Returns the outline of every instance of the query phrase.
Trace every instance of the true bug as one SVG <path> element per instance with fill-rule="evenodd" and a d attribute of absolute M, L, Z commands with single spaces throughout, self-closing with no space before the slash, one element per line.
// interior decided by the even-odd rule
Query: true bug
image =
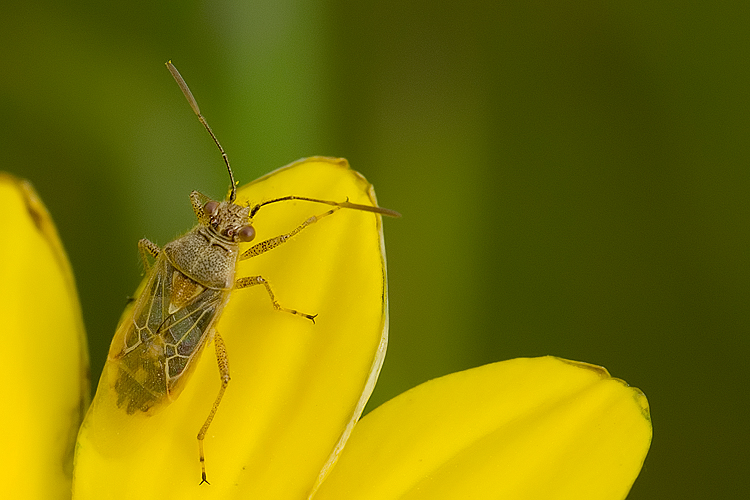
<path fill-rule="evenodd" d="M 195 100 L 182 77 L 170 61 L 166 64 L 198 118 L 209 133 L 220 151 L 230 178 L 230 192 L 227 201 L 214 201 L 194 190 L 189 196 L 199 224 L 191 231 L 161 248 L 147 239 L 139 240 L 138 247 L 147 271 L 142 292 L 136 301 L 128 317 L 119 324 L 108 354 L 109 380 L 117 399 L 117 405 L 129 414 L 140 412 L 151 416 L 176 399 L 184 388 L 205 344 L 214 341 L 221 379 L 221 388 L 197 436 L 201 469 L 201 484 L 207 483 L 203 442 L 230 380 L 229 367 L 224 341 L 215 327 L 232 290 L 261 285 L 265 287 L 274 308 L 314 322 L 316 316 L 283 307 L 277 302 L 268 281 L 261 276 L 235 278 L 236 262 L 265 253 L 282 244 L 310 225 L 342 208 L 366 211 L 394 217 L 400 216 L 397 212 L 377 207 L 290 195 L 247 206 L 235 205 L 236 185 L 228 157 L 201 113 Z M 327 212 L 307 219 L 290 232 L 263 241 L 240 253 L 239 243 L 252 241 L 256 233 L 251 223 L 253 216 L 265 205 L 290 200 L 300 200 L 332 206 Z M 149 255 L 155 259 L 153 265 L 149 264 Z"/>

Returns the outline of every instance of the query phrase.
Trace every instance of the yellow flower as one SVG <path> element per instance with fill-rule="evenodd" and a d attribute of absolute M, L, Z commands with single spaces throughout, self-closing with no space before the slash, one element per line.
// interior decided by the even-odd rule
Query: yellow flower
<path fill-rule="evenodd" d="M 380 370 L 387 339 L 387 294 L 381 217 L 353 210 L 341 210 L 309 227 L 277 249 L 239 264 L 238 276 L 262 275 L 270 282 L 281 305 L 316 315 L 316 323 L 274 311 L 263 288 L 235 290 L 217 328 L 226 343 L 232 379 L 205 441 L 206 465 L 210 485 L 201 485 L 196 436 L 221 387 L 212 344 L 207 346 L 181 397 L 154 416 L 130 415 L 118 407 L 105 367 L 97 393 L 78 436 L 73 487 L 73 498 L 260 498 L 264 499 L 529 498 L 624 498 L 637 475 L 650 445 L 651 429 L 647 403 L 642 393 L 611 377 L 601 368 L 554 358 L 518 359 L 489 365 L 430 381 L 384 404 L 355 425 Z M 238 202 L 257 202 L 290 194 L 376 205 L 372 187 L 343 160 L 312 157 L 275 172 L 238 190 Z M 313 214 L 325 213 L 327 207 L 297 201 L 267 205 L 253 218 L 258 241 L 289 231 Z M 42 423 L 34 408 L 20 409 L 16 428 L 31 436 Z M 15 335 L 28 343 L 42 336 L 41 327 Z M 44 386 L 23 389 L 48 398 L 49 373 Z M 50 302 L 75 302 L 70 287 Z M 80 384 L 80 372 L 64 374 Z M 14 369 L 27 373 L 20 360 Z"/>
<path fill-rule="evenodd" d="M 4 209 L 0 221 L 0 316 L 2 323 L 0 334 L 0 379 L 3 385 L 2 409 L 0 419 L 3 432 L 2 447 L 2 472 L 5 478 L 0 489 L 2 498 L 70 498 L 73 450 L 77 431 L 89 400 L 88 360 L 83 325 L 74 281 L 68 262 L 48 213 L 29 183 L 0 172 L 0 200 Z"/>
<path fill-rule="evenodd" d="M 601 367 L 550 357 L 513 359 L 453 374 L 427 382 L 393 399 L 366 416 L 357 426 L 338 463 L 316 496 L 315 500 L 338 499 L 620 499 L 625 498 L 640 470 L 651 441 L 651 426 L 648 404 L 642 392 L 614 379 Z"/>

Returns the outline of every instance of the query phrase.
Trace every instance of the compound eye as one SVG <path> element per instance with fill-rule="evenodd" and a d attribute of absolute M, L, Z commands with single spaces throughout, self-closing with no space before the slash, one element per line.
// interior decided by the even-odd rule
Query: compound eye
<path fill-rule="evenodd" d="M 248 242 L 254 239 L 255 235 L 255 230 L 252 226 L 249 225 L 242 227 L 238 233 L 238 237 L 240 241 L 244 242 Z"/>
<path fill-rule="evenodd" d="M 219 202 L 211 200 L 211 201 L 206 202 L 204 206 L 204 212 L 210 217 L 216 214 L 217 210 L 219 206 Z"/>

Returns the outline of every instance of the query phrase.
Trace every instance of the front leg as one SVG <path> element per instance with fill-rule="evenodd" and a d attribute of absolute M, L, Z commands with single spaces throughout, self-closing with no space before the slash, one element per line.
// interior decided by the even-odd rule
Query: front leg
<path fill-rule="evenodd" d="M 139 240 L 138 245 L 139 252 L 141 256 L 144 266 L 144 272 L 148 272 L 151 266 L 148 260 L 148 255 L 151 255 L 155 260 L 162 250 L 155 244 L 146 238 Z"/>
<path fill-rule="evenodd" d="M 244 260 L 267 252 L 275 248 L 284 243 L 304 229 L 323 218 L 332 214 L 341 208 L 340 207 L 336 207 L 318 216 L 313 216 L 309 218 L 292 231 L 264 241 L 256 244 L 241 254 L 239 259 Z"/>

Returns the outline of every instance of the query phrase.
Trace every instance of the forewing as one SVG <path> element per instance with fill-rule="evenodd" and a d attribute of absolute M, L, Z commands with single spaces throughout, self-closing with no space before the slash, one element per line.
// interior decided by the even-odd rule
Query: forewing
<path fill-rule="evenodd" d="M 164 341 L 165 348 L 166 366 L 167 391 L 170 400 L 176 399 L 187 381 L 206 343 L 212 334 L 213 326 L 228 298 L 228 291 L 213 289 L 203 289 L 194 300 L 167 317 L 159 330 L 158 337 Z"/>
<path fill-rule="evenodd" d="M 170 314 L 170 304 L 173 295 L 174 277 L 180 273 L 160 254 L 146 279 L 147 282 L 129 315 L 122 320 L 113 339 L 108 358 L 108 369 L 109 379 L 117 396 L 117 404 L 131 414 L 137 411 L 154 413 L 162 406 L 177 398 L 206 340 L 221 305 L 224 294 L 221 290 L 204 289 L 191 301 Z"/>

